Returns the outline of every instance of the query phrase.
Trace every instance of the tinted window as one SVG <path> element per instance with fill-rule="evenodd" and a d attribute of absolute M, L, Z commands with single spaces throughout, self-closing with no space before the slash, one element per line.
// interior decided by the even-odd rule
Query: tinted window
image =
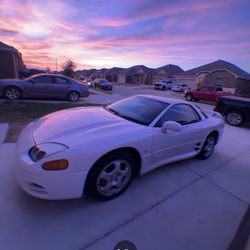
<path fill-rule="evenodd" d="M 184 104 L 178 104 L 173 106 L 160 118 L 161 119 L 157 122 L 156 127 L 162 127 L 163 123 L 167 121 L 175 121 L 183 125 L 197 122 L 201 120 L 200 116 L 197 113 L 190 105 Z"/>
<path fill-rule="evenodd" d="M 198 91 L 207 92 L 208 90 L 208 88 L 207 87 L 203 87 L 198 89 L 200 90 Z"/>
<path fill-rule="evenodd" d="M 207 91 L 209 92 L 213 92 L 214 88 L 215 87 L 208 87 Z"/>
<path fill-rule="evenodd" d="M 112 112 L 116 115 L 135 122 L 145 125 L 149 125 L 169 104 L 164 102 L 144 97 L 138 96 L 134 96 L 136 97 L 131 97 L 120 101 L 111 105 L 106 108 L 108 111 Z"/>
<path fill-rule="evenodd" d="M 54 78 L 55 83 L 62 84 L 71 84 L 70 80 L 66 79 L 68 78 L 58 77 L 59 76 L 55 77 Z"/>
<path fill-rule="evenodd" d="M 100 83 L 110 83 L 106 80 L 100 80 Z"/>
<path fill-rule="evenodd" d="M 32 78 L 31 78 L 34 82 L 35 83 L 52 83 L 52 77 L 51 76 L 43 75 L 44 76 L 39 76 Z"/>

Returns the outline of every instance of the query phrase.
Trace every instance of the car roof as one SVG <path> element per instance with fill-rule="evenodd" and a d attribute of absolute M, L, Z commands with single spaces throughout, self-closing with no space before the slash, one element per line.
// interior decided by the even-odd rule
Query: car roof
<path fill-rule="evenodd" d="M 72 78 L 66 77 L 68 76 L 58 74 L 46 73 L 39 73 L 37 74 L 31 75 L 31 77 L 41 76 L 45 75 L 43 76 L 55 76 L 64 77 L 70 79 Z"/>
<path fill-rule="evenodd" d="M 137 96 L 145 97 L 151 99 L 160 101 L 170 104 L 175 104 L 180 103 L 191 104 L 189 103 L 188 102 L 176 99 L 169 98 L 163 97 L 152 95 L 139 95 Z"/>

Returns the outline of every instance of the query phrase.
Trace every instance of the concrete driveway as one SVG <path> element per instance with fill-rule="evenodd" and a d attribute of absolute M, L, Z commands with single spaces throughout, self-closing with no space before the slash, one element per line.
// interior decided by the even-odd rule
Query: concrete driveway
<path fill-rule="evenodd" d="M 192 159 L 165 166 L 136 179 L 128 190 L 120 197 L 114 200 L 106 202 L 79 199 L 63 201 L 49 201 L 36 199 L 28 195 L 21 190 L 16 182 L 13 169 L 15 152 L 15 144 L 0 144 L 0 243 L 1 249 L 8 250 L 19 249 L 17 250 L 35 249 L 39 250 L 52 249 L 68 250 L 73 249 L 112 250 L 119 240 L 130 240 L 136 245 L 138 250 L 186 249 L 184 250 L 222 250 L 227 248 L 235 233 L 250 200 L 250 166 L 250 134 L 248 128 L 237 128 L 226 125 L 223 138 L 210 159 L 203 161 L 196 159 Z"/>

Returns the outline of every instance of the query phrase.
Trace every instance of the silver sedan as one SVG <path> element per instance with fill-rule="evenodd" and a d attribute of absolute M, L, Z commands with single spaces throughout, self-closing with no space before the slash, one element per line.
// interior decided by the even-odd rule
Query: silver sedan
<path fill-rule="evenodd" d="M 89 95 L 88 87 L 87 85 L 75 80 L 61 75 L 49 74 L 38 74 L 23 80 L 15 79 L 4 80 L 0 80 L 0 95 L 5 97 L 11 100 L 15 100 L 19 99 L 23 97 L 28 97 L 37 98 L 35 97 L 44 98 L 60 98 L 67 99 L 72 102 L 78 101 L 80 97 L 88 97 Z"/>

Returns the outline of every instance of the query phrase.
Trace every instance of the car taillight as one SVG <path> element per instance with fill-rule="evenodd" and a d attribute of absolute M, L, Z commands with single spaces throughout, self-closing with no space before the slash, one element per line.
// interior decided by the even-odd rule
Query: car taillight
<path fill-rule="evenodd" d="M 45 170 L 62 170 L 68 168 L 69 164 L 69 162 L 68 161 L 64 159 L 60 159 L 60 160 L 49 161 L 42 164 L 42 168 Z"/>

